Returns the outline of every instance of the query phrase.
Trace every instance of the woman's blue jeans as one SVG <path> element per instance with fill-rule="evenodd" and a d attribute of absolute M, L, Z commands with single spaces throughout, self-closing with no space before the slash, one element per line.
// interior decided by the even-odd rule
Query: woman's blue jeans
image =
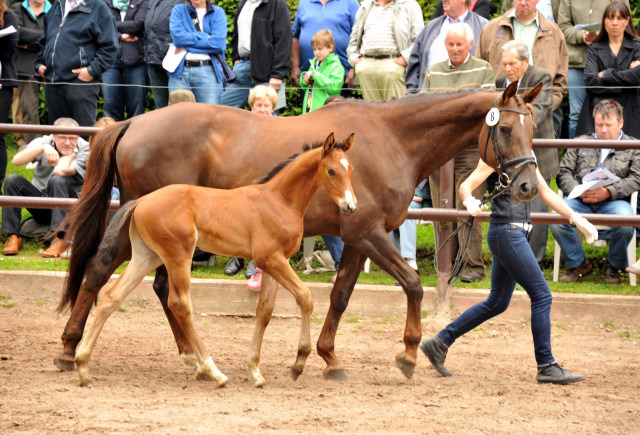
<path fill-rule="evenodd" d="M 197 102 L 211 104 L 219 104 L 223 89 L 222 84 L 218 82 L 215 72 L 212 65 L 203 65 L 205 66 L 184 67 L 180 78 L 169 77 L 169 93 L 179 89 L 185 89 L 191 91 L 194 95 Z"/>
<path fill-rule="evenodd" d="M 439 333 L 438 337 L 448 346 L 452 345 L 456 339 L 490 319 L 504 312 L 509 306 L 516 283 L 523 287 L 531 299 L 531 327 L 536 361 L 538 366 L 555 362 L 551 349 L 550 338 L 550 312 L 552 301 L 550 289 L 528 243 L 526 230 L 511 224 L 490 224 L 487 235 L 487 244 L 493 256 L 491 279 L 491 289 L 487 299 L 471 307 Z"/>

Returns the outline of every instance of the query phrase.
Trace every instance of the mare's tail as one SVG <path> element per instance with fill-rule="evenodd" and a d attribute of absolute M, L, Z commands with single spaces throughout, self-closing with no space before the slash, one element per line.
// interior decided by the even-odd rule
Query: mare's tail
<path fill-rule="evenodd" d="M 131 121 L 127 120 L 105 128 L 91 139 L 91 148 L 83 188 L 78 200 L 66 215 L 60 227 L 68 224 L 67 235 L 67 240 L 73 240 L 69 265 L 69 273 L 65 283 L 65 289 L 58 307 L 58 311 L 62 311 L 67 306 L 73 308 L 83 280 L 87 263 L 96 253 L 101 239 L 105 231 L 107 215 L 116 171 L 115 152 L 117 144 L 130 125 Z"/>
<path fill-rule="evenodd" d="M 116 259 L 119 253 L 119 237 L 121 229 L 131 216 L 138 204 L 139 200 L 131 200 L 121 207 L 111 220 L 108 226 L 100 244 L 97 253 L 98 260 L 104 263 L 111 263 Z"/>

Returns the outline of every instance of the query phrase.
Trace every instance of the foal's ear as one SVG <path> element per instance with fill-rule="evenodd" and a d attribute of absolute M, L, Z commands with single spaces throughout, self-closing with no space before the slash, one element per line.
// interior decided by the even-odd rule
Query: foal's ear
<path fill-rule="evenodd" d="M 341 149 L 345 152 L 349 150 L 352 146 L 354 142 L 355 137 L 355 133 L 351 133 L 351 134 L 344 143 L 341 147 Z"/>
<path fill-rule="evenodd" d="M 331 152 L 335 146 L 335 139 L 334 134 L 333 132 L 329 134 L 329 135 L 325 141 L 324 145 L 323 146 L 323 154 L 327 154 Z"/>
<path fill-rule="evenodd" d="M 507 103 L 507 101 L 515 95 L 516 95 L 517 91 L 517 87 L 518 83 L 516 82 L 512 82 L 503 93 L 502 96 L 500 105 L 503 106 Z"/>
<path fill-rule="evenodd" d="M 525 103 L 526 104 L 534 103 L 533 102 L 539 94 L 541 92 L 543 85 L 543 83 L 539 83 L 539 84 L 521 94 L 521 97 Z"/>

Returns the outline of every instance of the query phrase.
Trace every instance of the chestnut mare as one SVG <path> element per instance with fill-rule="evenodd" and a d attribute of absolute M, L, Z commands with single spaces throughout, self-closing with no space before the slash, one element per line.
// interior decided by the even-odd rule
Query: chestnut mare
<path fill-rule="evenodd" d="M 296 361 L 290 370 L 294 380 L 302 373 L 307 358 L 311 351 L 310 319 L 313 308 L 311 293 L 290 266 L 288 258 L 298 250 L 302 239 L 304 215 L 316 191 L 322 185 L 344 215 L 354 214 L 357 202 L 351 184 L 352 167 L 345 153 L 353 144 L 353 134 L 342 144 L 336 144 L 331 133 L 321 148 L 308 151 L 276 168 L 265 183 L 225 190 L 189 185 L 170 185 L 126 203 L 114 217 L 108 228 L 98 253 L 107 262 L 117 255 L 119 232 L 130 220 L 129 235 L 132 247 L 132 260 L 117 280 L 106 288 L 94 320 L 77 350 L 76 357 L 80 385 L 85 386 L 91 382 L 88 366 L 91 354 L 104 323 L 149 272 L 164 264 L 168 273 L 169 287 L 168 306 L 195 352 L 195 357 L 190 363 L 196 366 L 197 378 L 211 378 L 223 387 L 228 379 L 216 366 L 194 327 L 190 294 L 190 268 L 195 248 L 223 255 L 253 258 L 257 266 L 263 269 L 265 280 L 274 279 L 293 294 L 301 310 L 301 329 Z M 275 301 L 276 291 L 260 293 L 256 325 L 247 361 L 255 386 L 260 387 L 266 383 L 259 369 L 260 350 L 265 328 L 269 322 Z"/>
<path fill-rule="evenodd" d="M 292 154 L 301 141 L 315 142 L 324 140 L 332 130 L 340 138 L 354 132 L 359 144 L 349 154 L 355 168 L 352 181 L 359 203 L 355 216 L 344 218 L 322 189 L 316 193 L 304 218 L 304 235 L 340 235 L 345 244 L 338 276 L 330 297 L 330 305 L 317 346 L 318 353 L 326 362 L 324 377 L 346 381 L 347 376 L 334 351 L 335 335 L 359 274 L 367 257 L 400 282 L 407 297 L 407 315 L 404 336 L 405 349 L 396 356 L 396 364 L 406 377 L 412 377 L 421 335 L 420 313 L 423 290 L 418 277 L 403 259 L 386 233 L 404 222 L 416 184 L 464 149 L 478 144 L 483 159 L 495 169 L 499 164 L 506 175 L 521 174 L 510 186 L 514 198 L 528 201 L 536 195 L 538 188 L 534 165 L 503 165 L 504 161 L 520 156 L 530 156 L 534 127 L 527 104 L 537 98 L 541 85 L 516 96 L 517 87 L 515 82 L 502 93 L 474 91 L 420 94 L 382 103 L 373 103 L 354 100 L 338 101 L 299 117 L 266 117 L 238 109 L 193 103 L 176 105 L 144 114 L 105 129 L 94 138 L 82 195 L 67 216 L 74 239 L 68 280 L 59 308 L 71 307 L 72 311 L 62 336 L 63 352 L 53 361 L 62 370 L 73 370 L 76 347 L 81 338 L 88 315 L 100 289 L 119 265 L 130 257 L 130 244 L 127 232 L 121 232 L 118 254 L 113 261 L 106 262 L 95 256 L 104 231 L 111 186 L 116 176 L 123 203 L 169 184 L 192 184 L 227 189 L 249 184 L 263 176 L 280 160 Z M 162 304 L 182 355 L 192 355 L 193 350 L 167 305 L 168 289 L 165 270 L 156 272 L 154 288 Z M 500 111 L 499 123 L 492 129 L 484 122 L 488 111 L 495 107 Z M 484 148 L 490 143 L 489 135 L 495 139 L 495 147 Z"/>

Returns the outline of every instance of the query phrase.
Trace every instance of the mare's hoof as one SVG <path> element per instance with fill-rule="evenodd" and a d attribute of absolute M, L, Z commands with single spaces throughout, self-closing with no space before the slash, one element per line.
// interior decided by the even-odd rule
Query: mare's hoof
<path fill-rule="evenodd" d="M 337 370 L 332 370 L 326 371 L 323 374 L 324 378 L 328 380 L 344 382 L 348 382 L 349 380 L 348 376 L 347 376 L 345 371 L 342 369 L 335 369 Z"/>
<path fill-rule="evenodd" d="M 412 379 L 414 372 L 415 368 L 415 364 L 412 364 L 402 357 L 397 357 L 396 360 L 396 365 L 401 371 L 408 379 Z"/>
<path fill-rule="evenodd" d="M 63 372 L 70 372 L 75 370 L 75 361 L 73 357 L 70 357 L 65 355 L 61 355 L 61 356 L 55 358 L 54 360 L 54 364 Z"/>
<path fill-rule="evenodd" d="M 196 380 L 201 381 L 211 381 L 216 380 L 205 372 L 198 372 L 196 375 Z"/>
<path fill-rule="evenodd" d="M 293 367 L 291 367 L 290 370 L 290 376 L 295 382 L 302 373 L 302 371 L 300 371 Z"/>

